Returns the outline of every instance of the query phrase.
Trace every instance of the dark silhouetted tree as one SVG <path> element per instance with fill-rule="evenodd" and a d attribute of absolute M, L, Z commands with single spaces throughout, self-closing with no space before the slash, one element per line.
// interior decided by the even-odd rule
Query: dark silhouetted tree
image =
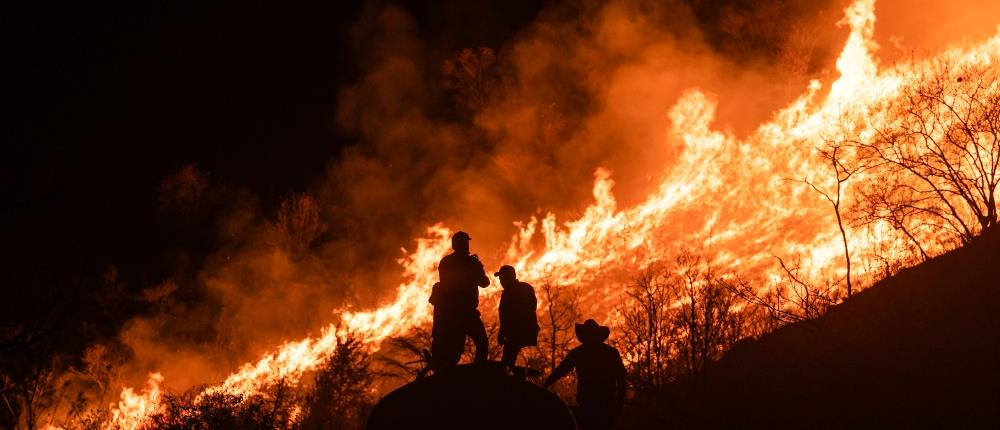
<path fill-rule="evenodd" d="M 491 48 L 481 47 L 474 49 L 464 49 L 456 53 L 452 58 L 445 61 L 442 66 L 442 72 L 444 76 L 444 87 L 453 92 L 457 103 L 464 108 L 472 111 L 476 111 L 485 105 L 488 99 L 489 93 L 498 80 L 494 68 L 496 61 L 495 53 Z"/>
<path fill-rule="evenodd" d="M 332 429 L 363 429 L 367 414 L 373 404 L 372 385 L 375 377 L 371 369 L 371 356 L 364 345 L 357 339 L 348 335 L 342 338 L 332 355 L 317 371 L 312 392 L 306 396 L 307 414 L 302 422 L 302 428 L 311 430 Z"/>
<path fill-rule="evenodd" d="M 728 347 L 743 337 L 744 319 L 743 312 L 736 306 L 739 302 L 728 281 L 717 275 L 704 258 L 690 253 L 684 253 L 676 259 L 678 278 L 674 288 L 672 300 L 678 304 L 674 317 L 675 321 L 673 338 L 682 360 L 685 372 L 689 374 L 702 370 L 710 361 L 719 358 Z"/>
<path fill-rule="evenodd" d="M 864 168 L 861 164 L 853 165 L 845 162 L 848 145 L 845 141 L 829 140 L 824 147 L 817 148 L 820 156 L 830 168 L 832 172 L 832 181 L 825 181 L 832 184 L 826 187 L 817 179 L 804 178 L 804 179 L 795 180 L 808 186 L 830 203 L 833 209 L 842 241 L 846 268 L 846 293 L 849 298 L 853 292 L 851 272 L 851 259 L 845 225 L 845 221 L 842 215 L 842 201 L 847 181 L 855 174 Z"/>
<path fill-rule="evenodd" d="M 539 352 L 547 370 L 551 371 L 564 358 L 575 338 L 574 325 L 580 318 L 578 293 L 573 286 L 554 283 L 546 280 L 537 287 L 537 293 L 541 307 L 541 313 L 538 319 L 540 328 L 539 339 Z"/>
<path fill-rule="evenodd" d="M 643 271 L 626 292 L 625 301 L 617 308 L 621 316 L 619 329 L 620 333 L 615 342 L 624 355 L 625 360 L 630 363 L 630 382 L 633 387 L 643 388 L 659 386 L 667 382 L 670 374 L 673 357 L 671 345 L 671 334 L 675 320 L 671 301 L 674 295 L 671 290 L 675 280 L 668 271 L 650 268 Z"/>
<path fill-rule="evenodd" d="M 747 305 L 740 313 L 744 323 L 742 335 L 755 336 L 767 333 L 783 325 L 814 319 L 825 313 L 827 309 L 840 301 L 843 290 L 837 279 L 825 283 L 804 279 L 803 270 L 798 258 L 786 259 L 775 257 L 778 266 L 785 275 L 764 289 L 739 278 L 732 278 L 720 281 L 721 285 Z"/>
<path fill-rule="evenodd" d="M 862 222 L 888 221 L 918 247 L 926 259 L 926 250 L 930 244 L 950 246 L 966 244 L 983 231 L 998 223 L 997 197 L 1000 172 L 1000 72 L 995 65 L 984 63 L 958 64 L 950 60 L 941 60 L 904 78 L 900 96 L 875 107 L 874 135 L 859 141 L 858 157 L 868 168 L 868 175 L 878 180 L 867 181 L 856 209 Z"/>
<path fill-rule="evenodd" d="M 300 256 L 306 253 L 316 239 L 322 232 L 323 228 L 320 218 L 319 208 L 316 202 L 308 193 L 291 193 L 280 203 L 273 226 L 279 242 L 282 247 L 289 255 Z"/>
<path fill-rule="evenodd" d="M 684 253 L 667 266 L 649 268 L 641 273 L 626 293 L 626 300 L 617 308 L 621 317 L 617 343 L 630 365 L 630 375 L 636 388 L 644 389 L 664 385 L 680 375 L 694 373 L 703 369 L 707 363 L 720 357 L 727 348 L 745 336 L 750 313 L 741 297 L 733 291 L 750 286 L 736 279 L 728 279 L 718 275 L 704 258 L 690 253 Z"/>

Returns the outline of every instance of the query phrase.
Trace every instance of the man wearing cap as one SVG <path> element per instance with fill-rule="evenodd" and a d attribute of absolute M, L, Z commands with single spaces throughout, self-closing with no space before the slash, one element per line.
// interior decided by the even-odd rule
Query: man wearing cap
<path fill-rule="evenodd" d="M 610 329 L 597 323 L 592 319 L 588 319 L 584 324 L 575 324 L 576 336 L 582 344 L 569 352 L 566 357 L 553 371 L 544 384 L 546 388 L 575 368 L 577 377 L 577 400 L 579 408 L 576 418 L 583 430 L 611 429 L 624 404 L 626 384 L 626 370 L 617 349 L 604 343 L 610 333 Z"/>
<path fill-rule="evenodd" d="M 476 255 L 470 255 L 469 242 L 471 238 L 467 233 L 460 231 L 451 236 L 453 252 L 442 259 L 438 267 L 440 282 L 434 287 L 430 301 L 434 306 L 431 352 L 434 370 L 439 371 L 457 365 L 463 351 L 466 336 L 473 338 L 476 349 L 475 362 L 487 361 L 488 353 L 488 342 L 484 326 L 478 310 L 478 288 L 486 288 L 490 283 L 483 266 Z"/>
<path fill-rule="evenodd" d="M 498 335 L 498 342 L 504 346 L 501 361 L 518 376 L 524 376 L 518 374 L 516 367 L 517 356 L 524 347 L 537 345 L 537 338 L 539 330 L 536 313 L 537 302 L 533 287 L 527 283 L 517 280 L 515 269 L 509 265 L 504 265 L 493 275 L 499 278 L 503 290 L 499 304 L 499 311 L 500 325 Z"/>

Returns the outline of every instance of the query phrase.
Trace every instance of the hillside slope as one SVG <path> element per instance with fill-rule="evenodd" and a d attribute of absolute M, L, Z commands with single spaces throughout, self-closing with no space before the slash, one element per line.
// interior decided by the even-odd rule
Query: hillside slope
<path fill-rule="evenodd" d="M 1000 428 L 1000 229 L 993 229 L 969 245 L 901 272 L 855 295 L 817 320 L 790 325 L 758 339 L 741 343 L 703 374 L 672 386 L 662 400 L 666 422 L 704 428 L 915 428 Z"/>

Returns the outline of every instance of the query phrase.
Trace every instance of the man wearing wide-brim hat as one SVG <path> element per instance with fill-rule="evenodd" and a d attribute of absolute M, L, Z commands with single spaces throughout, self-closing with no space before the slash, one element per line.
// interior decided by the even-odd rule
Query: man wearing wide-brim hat
<path fill-rule="evenodd" d="M 589 319 L 582 324 L 576 324 L 576 335 L 581 344 L 569 352 L 566 357 L 553 371 L 544 384 L 546 388 L 575 369 L 577 377 L 577 401 L 580 406 L 576 418 L 582 429 L 587 430 L 612 428 L 617 417 L 620 413 L 624 402 L 626 386 L 626 370 L 617 349 L 605 343 L 610 334 L 610 328 L 599 325 L 594 319 Z"/>

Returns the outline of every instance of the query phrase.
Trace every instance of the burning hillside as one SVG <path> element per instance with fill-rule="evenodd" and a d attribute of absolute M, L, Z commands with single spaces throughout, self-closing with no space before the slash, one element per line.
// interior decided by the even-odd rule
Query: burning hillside
<path fill-rule="evenodd" d="M 1000 418 L 997 386 L 1000 381 L 996 356 L 998 352 L 997 309 L 997 254 L 1000 249 L 1000 229 L 991 229 L 970 244 L 887 278 L 816 320 L 788 326 L 734 348 L 714 366 L 702 391 L 692 395 L 683 381 L 660 395 L 659 404 L 675 411 L 649 411 L 665 420 L 661 425 L 684 416 L 670 427 L 683 427 L 698 421 L 698 428 L 727 428 L 737 425 L 750 427 L 791 428 L 814 425 L 860 428 L 879 427 L 945 427 L 994 428 Z M 775 414 L 767 409 L 776 402 L 786 406 L 789 414 Z"/>
<path fill-rule="evenodd" d="M 954 247 L 995 222 L 999 155 L 997 139 L 997 63 L 1000 59 L 1000 35 L 978 44 L 952 47 L 932 57 L 883 66 L 875 58 L 872 37 L 876 20 L 873 0 L 858 0 L 847 8 L 842 23 L 851 30 L 836 64 L 839 77 L 828 85 L 813 80 L 803 94 L 743 139 L 712 127 L 717 105 L 712 95 L 695 88 L 689 89 L 669 112 L 669 139 L 684 143 L 676 163 L 660 173 L 660 185 L 640 203 L 621 208 L 614 197 L 614 172 L 601 168 L 594 174 L 593 202 L 577 219 L 561 221 L 551 214 L 519 223 L 519 232 L 510 239 L 503 261 L 512 262 L 524 279 L 582 286 L 588 316 L 613 317 L 616 293 L 633 273 L 688 248 L 710 256 L 712 266 L 771 286 L 785 276 L 775 257 L 800 258 L 804 278 L 827 281 L 830 289 L 841 290 L 846 286 L 845 245 L 852 265 L 851 282 L 864 287 L 888 271 Z M 434 267 L 447 250 L 451 228 L 435 224 L 400 261 L 404 279 L 394 299 L 371 311 L 345 310 L 317 336 L 287 342 L 253 363 L 248 363 L 205 393 L 251 394 L 280 380 L 294 381 L 315 368 L 338 343 L 341 331 L 352 331 L 375 349 L 382 340 L 429 321 L 427 298 L 437 275 Z M 934 144 L 938 139 L 955 147 L 955 161 L 951 177 L 968 188 L 950 189 L 925 177 L 901 180 L 900 184 L 919 194 L 912 202 L 923 202 L 925 191 L 956 194 L 937 206 L 909 205 L 910 212 L 872 209 L 875 221 L 846 230 L 842 238 L 834 203 L 855 204 L 869 197 L 890 171 L 879 167 L 915 158 L 933 168 Z M 929 90 L 940 88 L 941 106 L 925 108 L 938 118 L 950 112 L 962 120 L 979 121 L 992 127 L 959 129 L 938 123 L 921 130 L 923 140 L 902 141 L 899 159 L 884 151 L 877 167 L 869 153 L 895 124 L 907 131 L 906 115 L 915 113 L 894 108 Z M 162 376 L 154 373 L 143 391 L 125 390 L 108 427 L 137 428 L 157 406 Z M 994 103 L 981 113 L 975 103 Z M 832 161 L 828 155 L 833 147 L 842 148 Z"/>
<path fill-rule="evenodd" d="M 595 318 L 613 327 L 612 340 L 634 339 L 635 312 L 626 306 L 636 287 L 687 282 L 688 295 L 661 293 L 651 304 L 657 318 L 696 303 L 696 291 L 711 286 L 725 301 L 722 314 L 769 315 L 767 321 L 740 322 L 754 329 L 732 331 L 724 342 L 706 343 L 701 361 L 666 379 L 693 372 L 744 336 L 756 336 L 784 323 L 818 316 L 825 309 L 901 270 L 969 243 L 999 222 L 1000 168 L 1000 27 L 992 37 L 935 47 L 933 52 L 881 57 L 874 0 L 854 0 L 836 11 L 840 21 L 820 36 L 805 18 L 773 38 L 754 18 L 782 15 L 781 2 L 760 3 L 757 16 L 677 0 L 666 6 L 626 0 L 600 5 L 570 2 L 549 6 L 507 46 L 460 50 L 441 66 L 432 47 L 418 43 L 415 26 L 398 7 L 365 9 L 350 38 L 365 41 L 362 76 L 337 96 L 336 126 L 364 144 L 346 147 L 312 188 L 284 196 L 273 215 L 263 215 L 258 198 L 189 164 L 160 182 L 160 211 L 180 222 L 204 222 L 212 230 L 196 257 L 171 250 L 167 262 L 177 270 L 133 293 L 141 307 L 99 340 L 86 340 L 85 372 L 69 363 L 58 395 L 48 420 L 116 399 L 94 425 L 107 429 L 139 429 L 166 415 L 188 413 L 221 400 L 253 409 L 267 393 L 292 404 L 280 419 L 295 425 L 309 413 L 310 396 L 282 396 L 301 387 L 313 388 L 315 375 L 330 371 L 331 358 L 390 351 L 397 340 L 424 331 L 431 321 L 430 291 L 455 230 L 469 231 L 488 274 L 508 263 L 537 290 L 540 311 L 551 319 L 550 357 L 535 357 L 543 370 L 554 366 L 560 348 L 555 319 Z M 101 307 L 129 293 L 112 265 L 103 277 Z M 60 404 L 79 380 L 102 391 Z M 499 288 L 486 288 L 480 309 L 489 324 Z M 454 106 L 443 107 L 430 87 L 439 77 Z M 696 330 L 682 325 L 656 333 L 681 338 Z M 796 73 L 797 80 L 756 63 L 770 61 Z M 664 347 L 665 363 L 684 353 L 676 342 Z M 389 274 L 385 253 L 406 243 Z M 379 394 L 369 381 L 359 385 L 362 397 Z M 720 30 L 702 33 L 694 22 L 713 22 Z M 572 302 L 558 317 L 551 310 L 557 300 Z M 187 390 L 188 409 L 177 408 L 178 393 Z M 144 374 L 145 385 L 117 389 Z M 806 53 L 830 48 L 827 61 Z M 649 353 L 624 351 L 627 362 Z M 101 358 L 114 354 L 123 361 L 105 365 Z M 434 75 L 424 71 L 420 61 L 433 62 Z M 410 342 L 408 352 L 420 354 L 420 342 Z M 16 423 L 24 414 L 8 406 Z M 755 60 L 765 50 L 773 59 Z M 113 354 L 101 342 L 119 347 Z"/>

